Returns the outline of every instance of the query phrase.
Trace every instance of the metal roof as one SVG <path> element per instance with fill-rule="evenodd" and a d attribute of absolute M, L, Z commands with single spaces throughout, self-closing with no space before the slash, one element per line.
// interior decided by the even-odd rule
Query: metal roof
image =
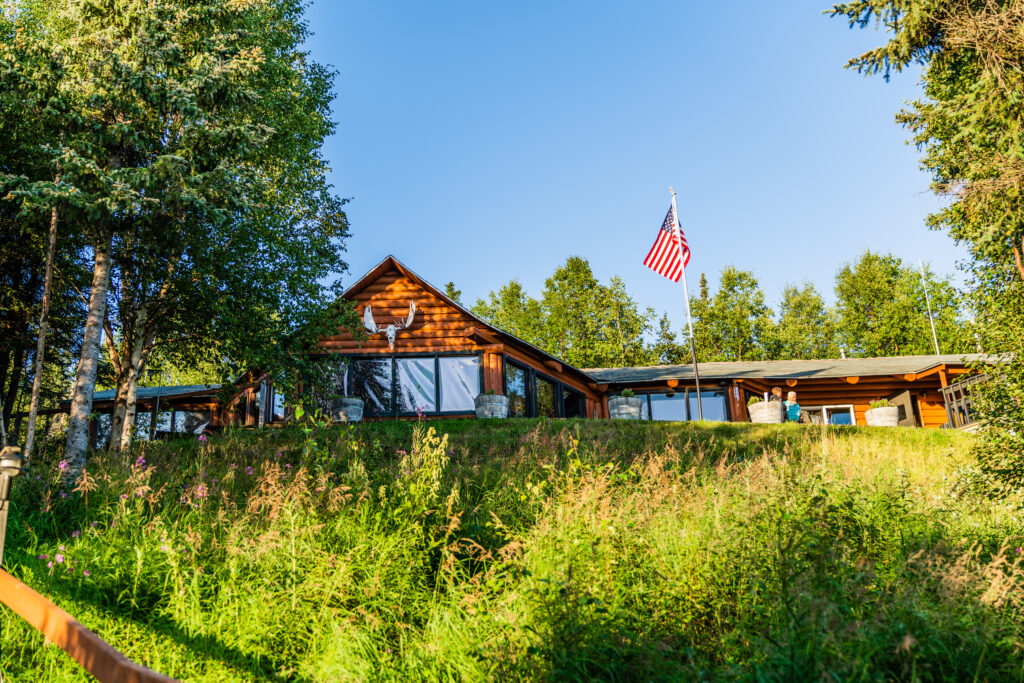
<path fill-rule="evenodd" d="M 136 400 L 146 400 L 154 398 L 158 395 L 162 398 L 172 398 L 196 394 L 208 393 L 212 395 L 218 392 L 221 388 L 221 384 L 201 384 L 199 385 L 165 386 L 153 387 L 138 387 L 136 393 Z M 106 401 L 115 399 L 115 390 L 106 390 L 94 392 L 93 401 Z"/>
<path fill-rule="evenodd" d="M 987 358 L 984 354 L 949 354 L 940 356 L 932 355 L 838 359 L 751 361 L 698 363 L 701 379 L 715 380 L 748 378 L 765 379 L 836 378 L 856 376 L 876 376 L 921 373 L 940 365 L 962 365 Z M 583 369 L 586 373 L 603 383 L 624 384 L 673 380 L 688 381 L 693 379 L 692 365 L 663 365 L 661 366 Z"/>

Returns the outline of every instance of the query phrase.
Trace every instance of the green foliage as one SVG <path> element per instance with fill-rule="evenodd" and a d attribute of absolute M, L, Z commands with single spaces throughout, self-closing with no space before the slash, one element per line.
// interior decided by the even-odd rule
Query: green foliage
<path fill-rule="evenodd" d="M 698 360 L 702 362 L 721 361 L 764 360 L 776 357 L 777 344 L 772 310 L 765 304 L 765 296 L 752 272 L 739 270 L 727 265 L 722 271 L 718 290 L 711 297 L 705 277 L 702 273 L 698 298 L 691 301 L 691 307 Z"/>
<path fill-rule="evenodd" d="M 478 300 L 472 309 L 473 313 L 498 328 L 517 336 L 578 367 L 616 367 L 649 364 L 653 359 L 645 339 L 654 318 L 653 309 L 642 311 L 629 295 L 621 278 L 612 277 L 607 285 L 599 283 L 586 259 L 572 256 L 547 279 L 540 301 L 529 296 L 517 280 L 513 280 L 489 295 L 487 300 Z"/>
<path fill-rule="evenodd" d="M 621 391 L 619 395 L 624 398 L 630 398 L 635 396 L 635 393 L 630 389 L 626 388 Z"/>
<path fill-rule="evenodd" d="M 823 299 L 813 284 L 807 282 L 800 288 L 790 285 L 784 289 L 776 331 L 778 345 L 777 356 L 782 359 L 815 359 L 840 357 L 839 351 L 836 341 L 837 323 L 834 312 L 827 308 Z"/>
<path fill-rule="evenodd" d="M 462 305 L 461 297 L 462 291 L 456 288 L 454 282 L 449 281 L 445 286 L 444 290 L 446 296 L 456 302 L 457 304 Z"/>
<path fill-rule="evenodd" d="M 752 395 L 748 398 L 747 405 L 751 406 L 764 401 L 762 397 L 756 395 Z"/>
<path fill-rule="evenodd" d="M 1018 2 L 961 2 L 953 0 L 886 0 L 877 2 L 844 2 L 833 7 L 832 14 L 846 17 L 854 27 L 875 24 L 885 29 L 886 43 L 850 60 L 848 67 L 867 73 L 891 73 L 917 64 L 923 68 L 924 96 L 897 114 L 897 121 L 907 127 L 922 155 L 922 166 L 932 173 L 932 190 L 949 200 L 927 220 L 933 228 L 943 230 L 969 250 L 972 260 L 966 267 L 973 277 L 971 297 L 977 323 L 968 340 L 991 354 L 1005 354 L 1002 361 L 991 368 L 991 381 L 975 392 L 986 438 L 979 443 L 978 453 L 988 474 L 995 477 L 1006 491 L 1018 490 L 1024 483 L 1024 412 L 1024 372 L 1021 359 L 1024 355 L 1024 312 L 1020 305 L 1024 273 L 1024 204 L 1021 192 L 1024 182 L 1024 125 L 1020 113 L 1024 84 L 1024 7 Z"/>
<path fill-rule="evenodd" d="M 926 355 L 935 353 L 929 324 L 922 273 L 891 254 L 881 254 L 865 251 L 854 264 L 845 264 L 837 274 L 835 291 L 837 300 L 838 337 L 849 356 L 864 356 Z M 973 347 L 965 332 L 968 328 L 961 315 L 963 297 L 953 286 L 949 277 L 938 279 L 926 271 L 925 277 L 940 350 L 944 353 L 973 352 Z"/>
<path fill-rule="evenodd" d="M 495 291 L 490 292 L 486 301 L 478 299 L 471 310 L 473 314 L 504 331 L 537 346 L 544 347 L 543 328 L 545 314 L 540 303 L 529 295 L 518 280 L 514 279 Z"/>
<path fill-rule="evenodd" d="M 887 407 L 891 407 L 893 404 L 887 399 L 877 399 L 869 402 L 869 408 L 871 409 Z"/>
<path fill-rule="evenodd" d="M 671 328 L 671 324 L 667 314 L 663 314 L 658 322 L 658 327 L 654 343 L 651 349 L 652 362 L 659 364 L 684 364 L 690 361 L 689 349 L 679 341 L 677 334 Z"/>
<path fill-rule="evenodd" d="M 6 553 L 7 568 L 134 659 L 182 680 L 676 680 L 943 679 L 1008 680 L 1019 674 L 1023 577 L 1019 565 L 1020 508 L 994 505 L 965 487 L 972 481 L 964 459 L 968 436 L 947 431 L 903 430 L 897 433 L 861 428 L 515 420 L 480 422 L 451 420 L 425 424 L 401 422 L 232 432 L 208 440 L 138 444 L 129 455 L 98 455 L 75 492 L 64 489 L 54 453 L 43 454 L 15 485 Z M 77 665 L 5 610 L 0 667 L 17 680 L 83 680 Z"/>

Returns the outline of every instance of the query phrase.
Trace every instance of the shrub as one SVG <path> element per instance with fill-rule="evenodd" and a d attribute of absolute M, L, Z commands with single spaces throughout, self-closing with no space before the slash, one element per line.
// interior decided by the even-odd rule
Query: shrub
<path fill-rule="evenodd" d="M 871 409 L 887 407 L 891 407 L 894 405 L 887 399 L 882 399 L 873 400 L 869 402 L 869 408 Z"/>

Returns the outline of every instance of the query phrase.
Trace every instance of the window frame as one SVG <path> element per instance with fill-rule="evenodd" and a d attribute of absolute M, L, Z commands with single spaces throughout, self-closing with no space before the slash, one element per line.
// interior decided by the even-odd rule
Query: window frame
<path fill-rule="evenodd" d="M 449 411 L 441 411 L 440 357 L 478 357 L 478 377 L 480 393 L 484 393 L 484 364 L 482 351 L 445 351 L 432 353 L 398 352 L 384 354 L 374 353 L 359 353 L 317 354 L 315 358 L 341 357 L 345 359 L 360 360 L 387 359 L 391 364 L 391 399 L 392 411 L 376 416 L 381 418 L 410 417 L 421 415 L 442 417 L 476 415 L 475 410 Z M 435 411 L 400 411 L 398 399 L 398 373 L 396 361 L 401 358 L 417 359 L 433 359 L 434 373 L 434 385 Z"/>
<path fill-rule="evenodd" d="M 695 421 L 696 418 L 691 409 L 690 404 L 691 394 L 697 395 L 696 387 L 684 387 L 680 389 L 672 390 L 677 396 L 681 395 L 684 405 L 685 422 Z M 637 390 L 635 395 L 644 399 L 647 410 L 647 416 L 646 421 L 661 421 L 653 419 L 651 395 L 662 395 L 667 394 L 670 390 L 655 389 Z M 721 393 L 724 400 L 725 422 L 733 422 L 733 417 L 730 402 L 729 393 L 723 386 L 713 389 L 702 388 L 700 393 Z"/>
<path fill-rule="evenodd" d="M 510 365 L 524 372 L 526 376 L 525 386 L 526 396 L 526 418 L 537 418 L 536 379 L 538 377 L 554 385 L 554 400 L 557 417 L 548 419 L 587 419 L 587 397 L 586 393 L 570 384 L 560 381 L 559 379 L 512 358 L 502 353 L 502 394 L 508 396 L 508 391 L 506 367 Z M 578 418 L 569 418 L 565 416 L 564 399 L 564 393 L 566 389 L 580 394 L 583 400 L 583 415 Z"/>
<path fill-rule="evenodd" d="M 805 410 L 809 413 L 812 411 L 820 411 L 825 426 L 858 426 L 856 411 L 854 404 L 823 404 L 821 405 L 801 405 L 801 409 Z M 850 425 L 834 425 L 830 422 L 831 416 L 828 411 L 831 409 L 836 409 L 849 410 L 851 421 Z"/>

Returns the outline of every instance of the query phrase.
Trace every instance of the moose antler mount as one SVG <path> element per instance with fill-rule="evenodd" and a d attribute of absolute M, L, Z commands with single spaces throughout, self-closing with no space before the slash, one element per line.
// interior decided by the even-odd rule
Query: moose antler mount
<path fill-rule="evenodd" d="M 404 320 L 396 318 L 393 323 L 387 324 L 386 326 L 378 325 L 374 319 L 372 312 L 371 304 L 367 304 L 363 313 L 363 320 L 364 326 L 369 334 L 375 334 L 383 332 L 388 340 L 389 344 L 389 349 L 393 351 L 395 338 L 398 331 L 410 327 L 413 323 L 416 311 L 416 306 L 413 301 L 409 301 L 409 312 L 407 318 Z"/>

